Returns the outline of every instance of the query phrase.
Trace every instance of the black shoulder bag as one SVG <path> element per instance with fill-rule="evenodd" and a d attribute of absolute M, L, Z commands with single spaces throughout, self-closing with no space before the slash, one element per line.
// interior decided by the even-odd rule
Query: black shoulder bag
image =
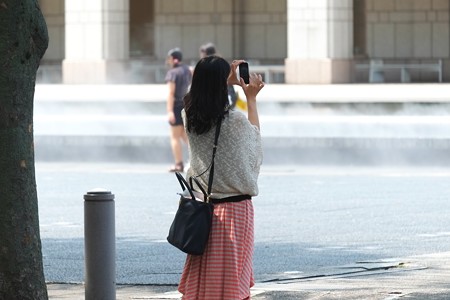
<path fill-rule="evenodd" d="M 212 158 L 210 165 L 203 174 L 210 168 L 207 192 L 203 189 L 196 177 L 189 177 L 189 184 L 181 174 L 177 172 L 175 174 L 182 188 L 183 192 L 180 197 L 179 204 L 175 217 L 170 227 L 167 239 L 169 243 L 184 252 L 193 255 L 202 255 L 207 244 L 212 223 L 212 218 L 214 206 L 210 201 L 211 190 L 212 186 L 214 171 L 214 160 L 217 148 L 217 144 L 221 126 L 222 118 L 219 118 L 216 128 Z M 203 195 L 194 191 L 193 182 L 199 187 Z"/>

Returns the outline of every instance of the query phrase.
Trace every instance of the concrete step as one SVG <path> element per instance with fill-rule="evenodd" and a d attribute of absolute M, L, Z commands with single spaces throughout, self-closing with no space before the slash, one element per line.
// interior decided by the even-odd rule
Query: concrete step
<path fill-rule="evenodd" d="M 293 102 L 316 103 L 450 103 L 450 84 L 332 84 L 328 85 L 312 84 L 297 85 L 283 84 L 267 84 L 258 96 L 258 102 Z M 163 84 L 140 84 L 130 85 L 126 84 L 106 85 L 37 84 L 35 91 L 35 102 L 55 101 L 72 102 L 82 102 L 97 101 L 109 103 L 125 100 L 129 101 L 150 102 L 166 101 L 167 91 L 167 86 Z M 240 93 L 240 87 L 234 87 Z"/>
<path fill-rule="evenodd" d="M 450 164 L 450 118 L 442 116 L 261 116 L 261 131 L 266 163 L 285 164 L 403 164 L 429 165 Z M 169 126 L 164 115 L 88 115 L 41 115 L 35 117 L 35 147 L 37 160 L 77 161 L 132 161 L 156 163 L 170 163 L 172 159 L 169 141 Z"/>
<path fill-rule="evenodd" d="M 336 164 L 450 164 L 449 146 L 450 132 L 450 85 L 443 84 L 393 85 L 267 85 L 261 92 L 258 98 L 265 163 Z M 168 135 L 169 129 L 165 114 L 165 99 L 168 88 L 164 85 L 36 85 L 34 127 L 36 156 L 38 160 L 77 160 L 167 162 L 172 161 Z"/>
<path fill-rule="evenodd" d="M 281 138 L 263 138 L 264 163 L 273 164 L 333 165 L 381 165 L 450 166 L 450 139 L 391 139 L 373 138 Z M 37 161 L 81 161 L 120 162 L 171 163 L 172 157 L 168 137 L 104 136 L 35 136 L 35 155 Z M 187 149 L 184 149 L 184 157 L 187 157 Z"/>
<path fill-rule="evenodd" d="M 261 115 L 260 120 L 262 137 L 293 138 L 385 138 L 398 139 L 402 138 L 419 139 L 427 138 L 434 139 L 450 138 L 450 117 L 446 116 L 325 116 L 300 115 L 276 116 Z M 125 114 L 116 115 L 100 114 L 46 114 L 34 116 L 34 131 L 36 136 L 129 136 L 152 137 L 167 137 L 170 128 L 165 115 Z"/>

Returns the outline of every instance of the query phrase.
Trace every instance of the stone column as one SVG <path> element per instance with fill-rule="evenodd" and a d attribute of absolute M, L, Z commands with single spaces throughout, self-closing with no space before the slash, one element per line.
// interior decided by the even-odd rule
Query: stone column
<path fill-rule="evenodd" d="M 351 69 L 353 54 L 353 0 L 288 0 L 288 57 L 285 61 L 285 76 L 286 82 L 291 84 L 300 83 L 343 83 L 351 81 Z"/>
<path fill-rule="evenodd" d="M 65 31 L 66 43 L 65 47 L 66 51 L 65 59 L 63 62 L 63 83 L 107 83 L 122 82 L 126 81 L 126 77 L 129 54 L 129 0 L 70 0 L 66 2 L 65 18 L 66 22 Z"/>

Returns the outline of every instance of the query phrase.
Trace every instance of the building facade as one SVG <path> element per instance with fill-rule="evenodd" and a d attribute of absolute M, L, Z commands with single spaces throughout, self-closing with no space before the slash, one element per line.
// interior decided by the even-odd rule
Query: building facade
<path fill-rule="evenodd" d="M 185 64 L 196 64 L 199 46 L 212 41 L 225 59 L 243 58 L 260 69 L 284 66 L 282 74 L 275 74 L 278 81 L 291 84 L 368 82 L 374 70 L 378 70 L 385 82 L 395 82 L 405 78 L 417 82 L 438 81 L 438 68 L 426 67 L 440 65 L 443 81 L 450 81 L 450 5 L 448 0 L 64 0 L 39 0 L 49 29 L 50 44 L 39 72 L 39 81 L 44 82 L 85 83 L 162 83 L 165 71 L 164 61 L 168 50 L 175 47 L 182 48 Z M 373 61 L 381 62 L 382 69 L 372 69 L 371 65 Z"/>

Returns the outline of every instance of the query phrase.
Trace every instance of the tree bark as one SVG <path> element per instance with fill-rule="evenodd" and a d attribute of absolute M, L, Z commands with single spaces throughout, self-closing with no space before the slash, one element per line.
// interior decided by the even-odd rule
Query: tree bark
<path fill-rule="evenodd" d="M 40 61 L 48 46 L 48 36 L 46 23 L 40 10 L 37 0 L 0 0 L 0 299 L 48 299 L 44 276 L 39 228 L 37 195 L 35 176 L 33 138 L 33 103 L 36 75 Z"/>

